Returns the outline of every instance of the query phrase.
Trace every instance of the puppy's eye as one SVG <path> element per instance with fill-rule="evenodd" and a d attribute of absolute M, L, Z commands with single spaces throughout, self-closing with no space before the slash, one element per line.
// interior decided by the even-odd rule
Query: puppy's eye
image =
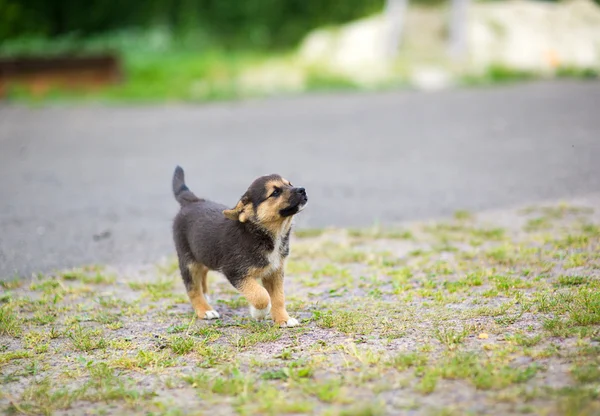
<path fill-rule="evenodd" d="M 279 188 L 275 188 L 271 195 L 269 196 L 274 197 L 276 197 L 280 195 L 281 191 Z"/>

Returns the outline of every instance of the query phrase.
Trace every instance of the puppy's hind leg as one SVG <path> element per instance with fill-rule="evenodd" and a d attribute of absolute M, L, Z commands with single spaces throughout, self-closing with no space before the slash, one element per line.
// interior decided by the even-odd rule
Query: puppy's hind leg
<path fill-rule="evenodd" d="M 198 317 L 202 319 L 216 319 L 220 317 L 219 313 L 212 308 L 205 298 L 203 291 L 203 282 L 206 278 L 206 274 L 208 273 L 208 268 L 199 263 L 190 263 L 186 265 L 180 265 L 180 268 L 187 292 L 193 307 Z"/>

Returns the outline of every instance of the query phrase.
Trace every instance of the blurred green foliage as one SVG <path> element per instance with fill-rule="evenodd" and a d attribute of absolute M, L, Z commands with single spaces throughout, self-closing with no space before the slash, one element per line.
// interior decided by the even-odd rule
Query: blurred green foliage
<path fill-rule="evenodd" d="M 129 28 L 144 29 L 164 27 L 182 37 L 192 32 L 197 38 L 200 34 L 206 41 L 223 47 L 267 49 L 279 49 L 294 45 L 309 31 L 317 27 L 346 22 L 382 10 L 385 0 L 132 0 L 120 2 L 105 0 L 0 0 L 0 40 L 27 37 L 54 37 L 68 35 L 83 37 Z"/>

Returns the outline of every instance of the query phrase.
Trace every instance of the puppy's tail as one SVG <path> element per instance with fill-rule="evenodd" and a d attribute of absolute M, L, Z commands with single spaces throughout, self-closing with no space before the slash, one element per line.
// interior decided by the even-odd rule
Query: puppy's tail
<path fill-rule="evenodd" d="M 185 183 L 184 173 L 183 169 L 179 166 L 177 166 L 174 173 L 172 184 L 173 193 L 175 198 L 182 207 L 190 203 L 201 201 L 193 192 L 189 190 Z"/>

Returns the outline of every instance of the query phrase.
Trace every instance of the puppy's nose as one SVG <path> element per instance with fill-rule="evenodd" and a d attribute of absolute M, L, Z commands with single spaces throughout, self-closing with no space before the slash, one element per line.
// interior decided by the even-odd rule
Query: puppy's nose
<path fill-rule="evenodd" d="M 297 187 L 296 192 L 302 195 L 306 195 L 306 193 L 305 188 L 298 188 Z"/>

